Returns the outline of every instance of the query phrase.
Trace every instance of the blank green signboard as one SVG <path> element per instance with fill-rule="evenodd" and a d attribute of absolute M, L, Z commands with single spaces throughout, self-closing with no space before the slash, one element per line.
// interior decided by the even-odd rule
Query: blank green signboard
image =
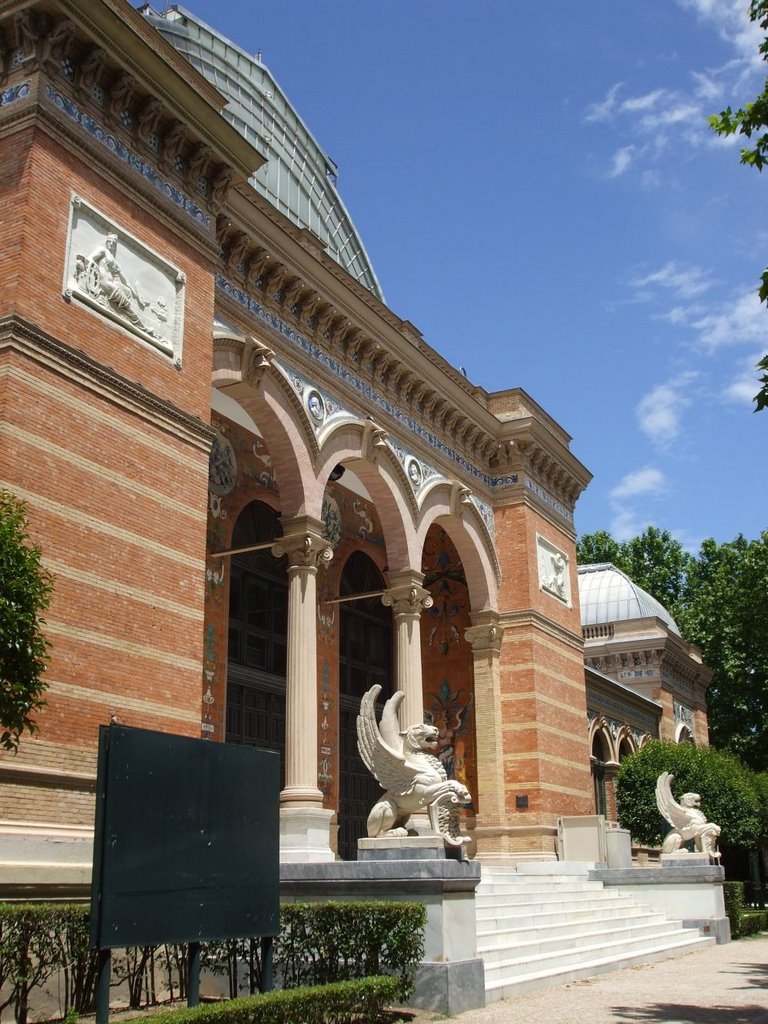
<path fill-rule="evenodd" d="M 234 937 L 277 935 L 279 910 L 279 756 L 276 752 L 228 745 L 113 725 L 100 729 L 91 921 L 91 945 L 102 949 L 169 942 L 195 942 Z"/>

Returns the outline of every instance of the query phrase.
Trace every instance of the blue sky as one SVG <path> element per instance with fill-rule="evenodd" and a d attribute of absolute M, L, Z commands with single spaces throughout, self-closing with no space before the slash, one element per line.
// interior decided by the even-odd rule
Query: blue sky
<path fill-rule="evenodd" d="M 721 541 L 766 530 L 768 413 L 753 415 L 751 398 L 758 388 L 753 363 L 768 350 L 768 314 L 755 298 L 759 276 L 766 263 L 768 180 L 739 163 L 737 142 L 718 140 L 706 125 L 707 115 L 756 96 L 766 71 L 757 54 L 759 35 L 747 18 L 748 0 L 588 0 L 549 0 L 285 0 L 281 2 L 189 0 L 185 6 L 247 50 L 258 52 L 338 168 L 340 193 L 364 240 L 391 309 L 417 325 L 432 346 L 486 390 L 522 386 L 574 437 L 572 449 L 595 477 L 576 509 L 579 532 L 607 528 L 622 540 L 653 524 L 670 531 L 693 549 L 709 535 Z"/>

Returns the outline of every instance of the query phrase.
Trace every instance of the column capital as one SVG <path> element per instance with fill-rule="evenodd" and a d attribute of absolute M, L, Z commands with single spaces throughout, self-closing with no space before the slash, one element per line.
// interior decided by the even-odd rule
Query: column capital
<path fill-rule="evenodd" d="M 500 652 L 504 631 L 496 616 L 483 617 L 482 621 L 478 621 L 464 631 L 464 638 L 471 646 L 474 653 L 481 653 L 485 652 L 498 655 Z"/>
<path fill-rule="evenodd" d="M 387 591 L 382 597 L 382 603 L 387 607 L 392 607 L 395 616 L 406 615 L 419 616 L 422 610 L 430 608 L 434 602 L 428 590 L 422 586 L 424 577 L 422 573 L 411 570 L 403 570 L 398 572 L 390 573 L 390 586 Z"/>
<path fill-rule="evenodd" d="M 272 548 L 273 555 L 279 558 L 287 554 L 289 561 L 289 568 L 301 568 L 314 569 L 327 566 L 333 558 L 333 552 L 327 541 L 322 535 L 323 523 L 307 515 L 283 522 L 284 535 L 276 541 Z"/>

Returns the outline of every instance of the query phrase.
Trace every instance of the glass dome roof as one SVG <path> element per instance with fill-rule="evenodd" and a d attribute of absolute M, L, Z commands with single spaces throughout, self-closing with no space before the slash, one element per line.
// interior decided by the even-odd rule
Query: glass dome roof
<path fill-rule="evenodd" d="M 142 12 L 147 19 L 229 101 L 222 113 L 241 134 L 267 156 L 267 162 L 251 179 L 252 186 L 296 225 L 309 230 L 323 242 L 329 255 L 362 285 L 383 301 L 381 288 L 362 242 L 335 186 L 337 167 L 320 147 L 259 56 L 252 56 L 222 36 L 183 7 L 175 5 L 162 15 L 146 8 Z"/>
<path fill-rule="evenodd" d="M 652 596 L 633 582 L 626 574 L 609 563 L 578 566 L 578 579 L 582 626 L 653 617 L 658 617 L 679 637 L 680 632 L 674 620 L 666 608 Z"/>

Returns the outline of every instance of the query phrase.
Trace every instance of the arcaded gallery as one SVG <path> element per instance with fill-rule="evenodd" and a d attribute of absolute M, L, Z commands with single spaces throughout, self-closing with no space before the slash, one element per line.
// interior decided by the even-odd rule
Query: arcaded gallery
<path fill-rule="evenodd" d="M 488 393 L 442 359 L 414 326 L 387 308 L 371 261 L 334 184 L 336 170 L 265 65 L 181 8 L 136 10 L 123 0 L 45 0 L 3 5 L 4 75 L 1 93 L 0 485 L 26 501 L 32 533 L 56 582 L 45 628 L 52 650 L 38 732 L 0 760 L 0 857 L 7 881 L 20 878 L 24 860 L 40 865 L 39 880 L 72 892 L 88 880 L 72 848 L 92 834 L 98 727 L 108 722 L 278 750 L 281 758 L 281 858 L 285 863 L 353 860 L 379 787 L 358 756 L 355 724 L 362 695 L 378 683 L 382 699 L 403 690 L 402 727 L 426 720 L 439 730 L 441 763 L 473 796 L 463 815 L 472 857 L 553 860 L 559 816 L 615 815 L 610 779 L 621 758 L 653 736 L 706 743 L 706 669 L 662 608 L 608 566 L 576 568 L 574 507 L 591 479 L 562 427 L 519 387 Z"/>

